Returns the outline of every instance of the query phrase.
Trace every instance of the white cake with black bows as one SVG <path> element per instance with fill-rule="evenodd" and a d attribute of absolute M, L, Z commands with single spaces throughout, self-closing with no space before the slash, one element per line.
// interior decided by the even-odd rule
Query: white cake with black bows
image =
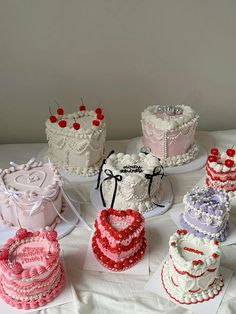
<path fill-rule="evenodd" d="M 161 206 L 161 197 L 162 193 L 161 188 L 161 180 L 164 174 L 159 159 L 151 154 L 143 154 L 145 153 L 134 154 L 112 153 L 104 162 L 101 168 L 100 174 L 98 178 L 97 187 L 100 191 L 101 198 L 103 203 L 103 206 L 108 208 L 125 209 L 130 208 L 138 211 L 142 213 L 147 212 L 158 206 Z"/>

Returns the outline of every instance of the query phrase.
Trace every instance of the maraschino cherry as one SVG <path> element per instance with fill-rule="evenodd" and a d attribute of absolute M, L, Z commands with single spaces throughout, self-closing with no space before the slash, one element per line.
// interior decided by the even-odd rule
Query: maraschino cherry
<path fill-rule="evenodd" d="M 57 110 L 58 115 L 63 115 L 64 114 L 64 110 L 60 107 L 58 107 Z"/>
<path fill-rule="evenodd" d="M 97 114 L 97 119 L 99 120 L 103 120 L 104 119 L 104 115 L 101 113 L 102 114 Z"/>
<path fill-rule="evenodd" d="M 83 98 L 81 98 L 81 103 L 82 103 L 79 108 L 81 112 L 82 111 L 85 111 L 86 110 L 86 106 L 84 105 Z"/>
<path fill-rule="evenodd" d="M 74 126 L 72 127 L 76 130 L 79 130 L 80 129 L 80 125 L 74 118 L 75 121 L 72 126 Z"/>
<path fill-rule="evenodd" d="M 224 165 L 230 168 L 234 166 L 234 161 L 230 159 L 226 159 L 224 164 L 226 164 Z"/>
<path fill-rule="evenodd" d="M 102 114 L 102 109 L 99 107 L 98 106 L 95 110 L 95 113 L 98 114 Z"/>
<path fill-rule="evenodd" d="M 60 120 L 58 123 L 58 124 L 61 128 L 65 128 L 67 125 L 67 124 L 66 120 Z"/>
<path fill-rule="evenodd" d="M 235 150 L 233 148 L 229 148 L 226 150 L 226 154 L 230 157 L 233 157 L 235 154 Z"/>
<path fill-rule="evenodd" d="M 217 162 L 217 156 L 215 155 L 209 155 L 208 157 L 208 161 L 211 162 Z"/>
<path fill-rule="evenodd" d="M 213 155 L 217 156 L 219 154 L 219 150 L 215 147 L 214 146 L 211 150 L 211 155 Z"/>
<path fill-rule="evenodd" d="M 49 110 L 50 116 L 49 118 L 51 123 L 55 123 L 57 121 L 57 117 L 54 115 L 52 115 L 51 109 L 49 106 Z"/>
<path fill-rule="evenodd" d="M 94 126 L 99 126 L 100 122 L 99 120 L 93 120 L 92 123 Z"/>

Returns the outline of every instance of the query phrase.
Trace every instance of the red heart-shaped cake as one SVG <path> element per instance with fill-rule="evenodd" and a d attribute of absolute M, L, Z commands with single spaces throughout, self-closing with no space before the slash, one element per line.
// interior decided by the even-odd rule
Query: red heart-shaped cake
<path fill-rule="evenodd" d="M 144 217 L 138 212 L 130 209 L 124 210 L 116 210 L 111 208 L 109 209 L 104 209 L 100 211 L 96 220 L 95 221 L 95 231 L 92 240 L 92 249 L 95 256 L 100 263 L 105 267 L 115 271 L 121 271 L 130 268 L 142 258 L 146 249 L 146 243 L 144 225 Z"/>
<path fill-rule="evenodd" d="M 211 149 L 210 154 L 207 161 L 206 168 L 206 184 L 214 188 L 219 188 L 223 189 L 227 192 L 236 191 L 236 161 L 235 150 L 232 148 L 228 148 L 225 152 L 221 152 L 215 147 Z"/>

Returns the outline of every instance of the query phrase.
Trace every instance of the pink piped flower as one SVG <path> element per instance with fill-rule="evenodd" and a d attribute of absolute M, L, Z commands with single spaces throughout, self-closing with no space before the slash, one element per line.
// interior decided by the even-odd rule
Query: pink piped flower
<path fill-rule="evenodd" d="M 28 231 L 25 229 L 22 228 L 20 229 L 16 232 L 16 237 L 20 240 L 21 240 L 27 237 L 28 235 Z"/>
<path fill-rule="evenodd" d="M 0 253 L 0 260 L 7 260 L 9 255 L 9 252 L 6 250 L 1 250 Z"/>
<path fill-rule="evenodd" d="M 19 262 L 15 262 L 12 266 L 12 272 L 15 274 L 19 274 L 23 271 L 23 267 L 22 266 Z"/>
<path fill-rule="evenodd" d="M 52 241 L 53 241 L 57 240 L 57 232 L 54 230 L 50 231 L 49 230 L 46 234 L 46 236 L 47 240 Z"/>

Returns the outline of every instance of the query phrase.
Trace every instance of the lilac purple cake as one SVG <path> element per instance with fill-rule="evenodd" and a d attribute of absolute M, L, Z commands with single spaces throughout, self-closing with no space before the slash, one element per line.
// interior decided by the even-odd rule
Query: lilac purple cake
<path fill-rule="evenodd" d="M 211 239 L 216 239 L 220 241 L 225 241 L 229 233 L 229 224 L 230 202 L 228 194 L 222 190 L 218 189 L 214 189 L 210 187 L 206 187 L 202 188 L 196 188 L 189 192 L 185 195 L 183 200 L 185 207 L 184 212 L 180 216 L 180 223 L 183 228 L 199 237 L 205 237 Z"/>

